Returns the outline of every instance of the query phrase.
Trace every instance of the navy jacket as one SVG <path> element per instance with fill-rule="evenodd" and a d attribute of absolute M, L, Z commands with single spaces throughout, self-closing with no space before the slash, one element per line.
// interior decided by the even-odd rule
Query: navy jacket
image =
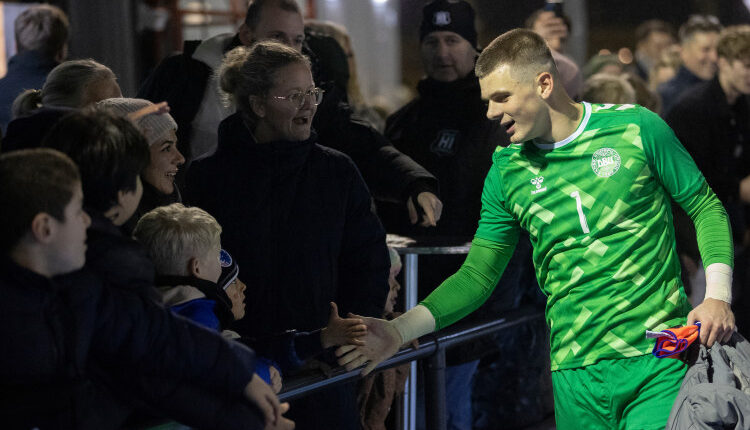
<path fill-rule="evenodd" d="M 211 213 L 222 226 L 222 245 L 231 252 L 243 270 L 243 282 L 247 283 L 246 315 L 236 327 L 243 336 L 256 337 L 289 329 L 314 330 L 327 325 L 330 301 L 336 301 L 343 315 L 350 311 L 361 315 L 376 316 L 382 314 L 388 287 L 389 262 L 383 229 L 371 206 L 371 197 L 355 166 L 346 155 L 316 144 L 314 135 L 306 141 L 257 144 L 239 114 L 234 114 L 222 122 L 219 131 L 219 147 L 215 155 L 195 163 L 188 175 L 188 186 L 192 191 L 189 202 Z"/>
<path fill-rule="evenodd" d="M 188 173 L 189 203 L 199 206 L 213 215 L 223 227 L 222 242 L 242 268 L 242 278 L 248 287 L 246 293 L 246 316 L 234 326 L 243 337 L 258 339 L 290 329 L 309 331 L 327 325 L 330 301 L 337 302 L 341 316 L 351 312 L 367 316 L 378 316 L 382 314 L 388 289 L 389 260 L 384 231 L 372 209 L 370 194 L 352 161 L 343 153 L 315 144 L 316 136 L 301 142 L 283 141 L 257 144 L 239 114 L 234 114 L 220 123 L 218 151 L 213 156 L 196 162 Z M 352 383 L 293 401 L 288 416 L 296 421 L 298 429 L 359 429 L 356 393 Z"/>
<path fill-rule="evenodd" d="M 4 134 L 8 124 L 11 119 L 11 106 L 16 97 L 22 92 L 27 89 L 41 89 L 49 72 L 58 64 L 54 59 L 47 57 L 36 51 L 26 51 L 17 54 L 8 60 L 8 71 L 5 77 L 0 80 L 0 125 Z"/>
<path fill-rule="evenodd" d="M 225 393 L 229 397 L 240 398 L 252 372 L 254 356 L 252 352 L 238 344 L 225 341 L 213 333 L 197 326 L 136 295 L 104 286 L 98 278 L 86 269 L 50 280 L 17 265 L 5 257 L 0 257 L 0 335 L 4 352 L 0 356 L 0 420 L 4 428 L 87 429 L 119 428 L 120 424 L 111 414 L 111 403 L 102 402 L 102 395 L 109 396 L 117 389 L 101 382 L 95 373 L 88 371 L 91 365 L 103 364 L 120 372 L 120 378 L 138 376 L 161 378 L 169 383 L 176 381 L 190 381 L 209 391 Z M 217 370 L 216 362 L 224 364 Z"/>
<path fill-rule="evenodd" d="M 695 85 L 706 81 L 698 77 L 688 70 L 685 66 L 681 66 L 678 70 L 677 74 L 670 80 L 660 85 L 658 89 L 659 94 L 662 100 L 661 116 L 664 118 L 669 114 L 671 110 L 677 103 L 680 98 L 687 90 Z"/>

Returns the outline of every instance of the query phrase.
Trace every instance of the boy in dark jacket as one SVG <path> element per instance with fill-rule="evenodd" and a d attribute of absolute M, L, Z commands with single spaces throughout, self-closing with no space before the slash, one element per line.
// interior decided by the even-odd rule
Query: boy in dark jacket
<path fill-rule="evenodd" d="M 50 148 L 18 151 L 0 156 L 0 230 L 0 338 L 6 347 L 0 358 L 0 390 L 3 400 L 0 406 L 0 420 L 4 428 L 85 429 L 119 428 L 100 401 L 102 395 L 120 394 L 119 387 L 105 384 L 89 371 L 89 366 L 104 363 L 138 377 L 158 377 L 166 381 L 191 381 L 205 390 L 230 399 L 246 398 L 270 414 L 269 422 L 281 423 L 280 407 L 272 392 L 252 373 L 253 353 L 239 345 L 233 344 L 172 315 L 144 298 L 105 286 L 89 271 L 84 269 L 86 246 L 86 232 L 91 220 L 83 209 L 83 196 L 78 169 L 68 157 Z M 263 428 L 262 419 L 256 415 L 254 422 L 247 421 L 245 428 Z M 200 353 L 194 346 L 201 345 Z"/>

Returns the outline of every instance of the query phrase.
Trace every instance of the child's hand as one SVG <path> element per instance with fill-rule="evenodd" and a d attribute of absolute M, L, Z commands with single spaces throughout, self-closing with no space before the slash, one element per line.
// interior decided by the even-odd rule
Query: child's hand
<path fill-rule="evenodd" d="M 331 308 L 330 316 L 328 324 L 321 332 L 321 343 L 324 348 L 328 348 L 333 346 L 346 345 L 363 345 L 361 338 L 367 334 L 367 328 L 361 318 L 348 318 L 344 319 L 339 317 L 337 306 L 334 302 L 330 302 Z"/>
<path fill-rule="evenodd" d="M 245 388 L 244 393 L 246 398 L 257 406 L 264 415 L 266 426 L 279 424 L 282 418 L 282 407 L 276 395 L 272 390 L 270 386 L 263 381 L 257 374 L 253 374 L 252 378 Z"/>
<path fill-rule="evenodd" d="M 282 388 L 282 380 L 281 376 L 279 372 L 275 366 L 269 366 L 269 371 L 271 383 L 271 387 L 272 387 L 274 392 L 278 394 Z"/>

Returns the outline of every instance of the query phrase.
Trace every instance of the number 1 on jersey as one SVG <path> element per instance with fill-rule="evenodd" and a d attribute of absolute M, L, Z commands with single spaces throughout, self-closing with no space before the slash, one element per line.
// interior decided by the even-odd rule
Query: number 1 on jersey
<path fill-rule="evenodd" d="M 576 206 L 579 217 L 580 224 L 582 229 L 583 233 L 587 234 L 589 233 L 589 229 L 583 210 L 582 203 L 580 195 L 578 191 L 574 191 L 569 195 L 576 200 Z"/>

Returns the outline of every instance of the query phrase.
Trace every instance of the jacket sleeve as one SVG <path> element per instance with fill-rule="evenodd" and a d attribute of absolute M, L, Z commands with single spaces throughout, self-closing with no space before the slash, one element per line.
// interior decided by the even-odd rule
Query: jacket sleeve
<path fill-rule="evenodd" d="M 174 383 L 188 381 L 218 393 L 223 393 L 229 396 L 241 396 L 253 375 L 255 354 L 252 350 L 236 342 L 226 340 L 218 333 L 202 327 L 165 309 L 147 299 L 112 288 L 102 287 L 98 301 L 91 346 L 93 355 L 101 360 L 134 370 L 145 376 L 164 376 Z"/>
<path fill-rule="evenodd" d="M 353 160 L 373 195 L 378 200 L 397 202 L 403 202 L 416 192 L 429 191 L 438 195 L 438 181 L 434 176 L 412 159 L 399 151 L 381 134 L 365 121 L 357 119 L 346 104 L 340 104 L 333 108 L 325 107 L 316 114 L 315 126 L 320 137 L 319 141 L 323 144 L 345 153 Z"/>
<path fill-rule="evenodd" d="M 365 316 L 378 317 L 382 315 L 388 290 L 388 277 L 390 261 L 385 241 L 385 232 L 373 210 L 372 199 L 364 182 L 355 167 L 351 164 L 351 172 L 342 247 L 339 259 L 339 285 L 338 300 L 343 316 L 350 312 Z"/>

